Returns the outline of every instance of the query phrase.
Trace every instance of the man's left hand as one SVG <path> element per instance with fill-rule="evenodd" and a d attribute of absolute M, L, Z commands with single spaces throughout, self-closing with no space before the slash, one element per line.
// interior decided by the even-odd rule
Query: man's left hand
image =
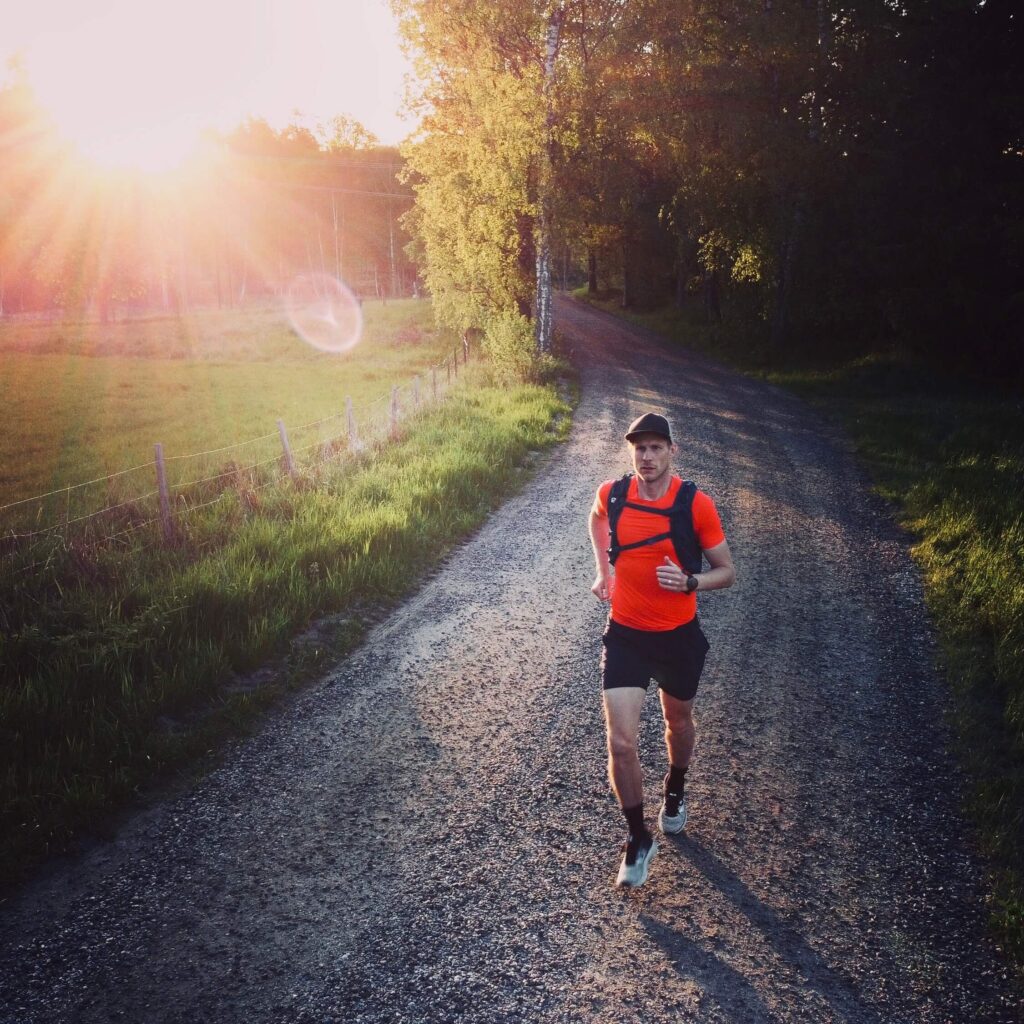
<path fill-rule="evenodd" d="M 687 574 L 666 555 L 663 563 L 655 568 L 659 584 L 664 589 L 676 592 L 686 592 L 686 586 Z"/>

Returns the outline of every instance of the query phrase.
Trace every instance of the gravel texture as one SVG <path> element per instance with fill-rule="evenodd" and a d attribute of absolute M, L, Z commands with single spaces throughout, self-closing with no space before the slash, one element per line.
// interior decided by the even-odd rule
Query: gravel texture
<path fill-rule="evenodd" d="M 605 1022 L 1008 1022 L 1024 1020 L 1024 1007 L 986 933 L 979 870 L 959 808 L 960 777 L 946 752 L 948 694 L 933 669 L 933 643 L 907 544 L 833 429 L 793 396 L 681 352 L 601 313 L 561 300 L 557 314 L 582 370 L 582 398 L 572 434 L 522 494 L 507 503 L 411 600 L 373 629 L 362 648 L 268 718 L 258 736 L 238 743 L 204 781 L 129 820 L 114 840 L 46 873 L 0 911 L 0 1021 L 7 1022 Z M 624 894 L 613 889 L 623 823 L 607 788 L 597 666 L 604 610 L 588 592 L 594 573 L 585 522 L 597 483 L 626 469 L 623 428 L 638 412 L 653 406 L 672 415 L 680 444 L 678 467 L 716 498 L 739 572 L 734 589 L 701 596 L 701 616 L 712 646 L 698 698 L 698 747 L 689 786 L 690 821 L 684 837 L 664 839 L 645 888 Z M 651 819 L 665 761 L 653 692 L 640 735 Z"/>

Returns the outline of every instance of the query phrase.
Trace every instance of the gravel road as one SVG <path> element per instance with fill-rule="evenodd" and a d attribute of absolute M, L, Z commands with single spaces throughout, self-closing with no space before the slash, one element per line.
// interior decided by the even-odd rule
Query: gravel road
<path fill-rule="evenodd" d="M 933 670 L 933 644 L 908 546 L 834 430 L 793 396 L 676 350 L 605 315 L 562 300 L 557 314 L 582 370 L 582 397 L 571 436 L 520 495 L 509 502 L 409 601 L 374 628 L 361 648 L 269 718 L 258 736 L 238 743 L 205 781 L 130 820 L 113 840 L 40 879 L 0 911 L 0 1021 L 37 1024 L 67 1021 L 198 1022 L 786 1022 L 872 1024 L 1021 1021 L 1024 1008 L 986 935 L 978 866 L 958 811 L 960 778 L 946 755 L 948 694 Z M 698 747 L 688 786 L 690 819 L 685 836 L 664 840 L 647 886 L 626 894 L 613 889 L 623 825 L 607 787 L 597 668 L 604 610 L 588 592 L 594 571 L 584 521 L 598 483 L 626 469 L 623 426 L 648 406 L 667 410 L 680 440 L 679 468 L 716 498 L 739 572 L 734 589 L 701 596 L 701 616 L 712 647 L 698 697 Z M 652 817 L 665 760 L 653 693 L 640 736 Z"/>

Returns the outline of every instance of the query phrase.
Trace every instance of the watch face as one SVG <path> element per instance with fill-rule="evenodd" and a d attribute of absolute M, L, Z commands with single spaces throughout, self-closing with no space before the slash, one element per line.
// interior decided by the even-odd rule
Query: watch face
<path fill-rule="evenodd" d="M 686 593 L 692 593 L 698 588 L 698 582 L 695 576 L 691 575 L 687 577 L 686 586 Z"/>

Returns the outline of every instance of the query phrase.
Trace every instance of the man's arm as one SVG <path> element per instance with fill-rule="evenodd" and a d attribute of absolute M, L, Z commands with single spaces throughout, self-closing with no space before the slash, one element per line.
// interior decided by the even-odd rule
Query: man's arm
<path fill-rule="evenodd" d="M 736 574 L 727 541 L 723 540 L 720 544 L 704 551 L 704 555 L 711 567 L 710 571 L 697 574 L 698 590 L 711 590 L 728 588 L 735 582 Z"/>
<path fill-rule="evenodd" d="M 695 574 L 698 583 L 697 590 L 711 590 L 729 588 L 735 581 L 735 571 L 727 542 L 724 540 L 719 544 L 702 552 L 712 568 L 708 571 Z M 659 583 L 665 590 L 685 592 L 688 574 L 666 555 L 663 565 L 655 567 Z"/>
<path fill-rule="evenodd" d="M 608 555 L 608 548 L 610 544 L 610 531 L 607 515 L 600 516 L 592 509 L 589 518 L 589 533 L 594 553 L 597 571 L 597 576 L 591 588 L 596 597 L 602 601 L 609 601 L 609 586 L 611 571 Z"/>

